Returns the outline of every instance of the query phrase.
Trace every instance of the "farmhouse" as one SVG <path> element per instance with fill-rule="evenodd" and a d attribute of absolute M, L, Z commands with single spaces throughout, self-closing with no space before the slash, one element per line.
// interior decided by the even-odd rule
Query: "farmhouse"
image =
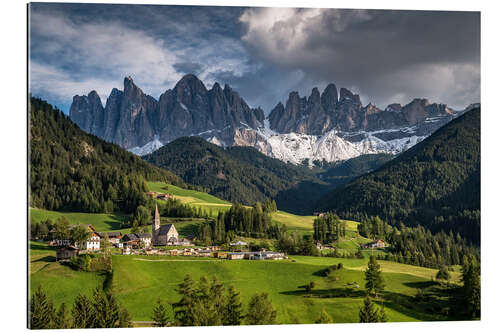
<path fill-rule="evenodd" d="M 155 214 L 153 222 L 152 231 L 152 245 L 154 246 L 177 245 L 179 242 L 179 235 L 174 225 L 172 224 L 160 225 L 160 217 L 157 206 L 156 204 L 155 210 Z"/>
<path fill-rule="evenodd" d="M 79 252 L 79 249 L 73 246 L 65 246 L 56 250 L 56 261 L 62 260 L 66 260 L 72 258 L 70 257 L 74 257 L 78 256 Z"/>
<path fill-rule="evenodd" d="M 227 253 L 223 252 L 214 252 L 213 254 L 214 258 L 224 259 L 227 258 Z"/>
<path fill-rule="evenodd" d="M 247 246 L 247 243 L 239 240 L 238 241 L 231 243 L 230 242 L 230 246 Z"/>
<path fill-rule="evenodd" d="M 379 239 L 372 242 L 361 245 L 362 248 L 382 248 L 386 247 L 386 245 L 384 241 Z"/>
<path fill-rule="evenodd" d="M 227 255 L 227 259 L 232 260 L 239 260 L 244 259 L 244 255 L 246 255 L 242 252 L 237 252 L 233 253 L 228 253 Z"/>
<path fill-rule="evenodd" d="M 152 191 L 148 192 L 146 192 L 146 194 L 154 199 L 167 200 L 173 198 L 173 195 L 168 193 L 160 193 Z"/>
<path fill-rule="evenodd" d="M 134 234 L 130 233 L 132 234 L 127 234 L 122 238 L 122 242 L 128 247 L 134 247 L 134 248 L 138 247 L 139 243 L 139 236 L 138 238 L 136 234 Z"/>
<path fill-rule="evenodd" d="M 161 200 L 165 200 L 172 199 L 173 197 L 173 195 L 166 193 L 162 194 L 158 194 L 156 198 Z"/>
<path fill-rule="evenodd" d="M 98 235 L 100 236 L 101 240 L 105 238 L 106 234 L 107 235 L 110 243 L 116 246 L 116 244 L 119 244 L 122 238 L 122 233 L 120 232 L 99 232 Z"/>
<path fill-rule="evenodd" d="M 151 245 L 151 242 L 152 236 L 150 233 L 136 233 L 135 235 L 138 237 L 140 242 L 144 242 L 143 243 L 148 249 Z"/>
<path fill-rule="evenodd" d="M 76 245 L 80 250 L 91 251 L 96 251 L 100 249 L 100 242 L 101 238 L 99 234 L 94 227 L 90 224 L 82 224 L 79 226 L 83 226 L 90 234 L 90 236 L 87 240 Z M 74 228 L 78 226 L 79 225 L 74 225 L 69 228 Z"/>

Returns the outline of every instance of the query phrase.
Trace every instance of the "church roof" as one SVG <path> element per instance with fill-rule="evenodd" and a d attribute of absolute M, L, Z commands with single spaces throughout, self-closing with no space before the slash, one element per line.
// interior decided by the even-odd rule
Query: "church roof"
<path fill-rule="evenodd" d="M 160 220 L 160 217 L 157 204 L 155 206 L 155 214 L 154 219 L 156 220 Z"/>
<path fill-rule="evenodd" d="M 173 224 L 169 224 L 165 225 L 161 225 L 159 231 L 159 235 L 167 235 L 173 227 L 175 231 L 175 228 Z"/>

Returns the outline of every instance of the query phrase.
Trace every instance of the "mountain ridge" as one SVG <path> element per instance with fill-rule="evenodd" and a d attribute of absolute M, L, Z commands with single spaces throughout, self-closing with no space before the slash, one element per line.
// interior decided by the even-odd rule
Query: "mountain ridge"
<path fill-rule="evenodd" d="M 320 199 L 316 205 L 318 210 L 333 211 L 344 217 L 349 216 L 359 218 L 366 215 L 376 215 L 395 224 L 400 222 L 412 226 L 421 224 L 435 232 L 452 230 L 468 237 L 475 245 L 480 243 L 480 108 L 476 108 L 465 113 L 439 129 L 429 137 L 385 164 L 376 170 L 361 176 L 343 186 L 337 188 Z"/>
<path fill-rule="evenodd" d="M 141 156 L 150 153 L 161 146 L 182 136 L 199 136 L 222 147 L 239 146 L 252 146 L 267 155 L 298 165 L 307 159 L 312 167 L 312 161 L 334 162 L 372 153 L 385 153 L 398 154 L 419 142 L 438 128 L 466 111 L 454 111 L 443 104 L 431 103 L 426 99 L 415 99 L 406 105 L 390 104 L 383 111 L 370 103 L 363 107 L 360 97 L 346 88 L 338 88 L 332 83 L 327 85 L 321 94 L 317 88 L 313 88 L 309 97 L 301 97 L 297 91 L 291 92 L 285 104 L 279 102 L 266 118 L 261 108 L 251 108 L 240 95 L 226 83 L 223 89 L 217 81 L 209 90 L 195 75 L 187 74 L 173 88 L 165 91 L 157 100 L 143 92 L 130 77 L 125 77 L 123 91 L 113 88 L 104 108 L 97 93 L 93 90 L 86 96 L 75 95 L 70 110 L 70 118 L 84 130 L 123 147 Z"/>

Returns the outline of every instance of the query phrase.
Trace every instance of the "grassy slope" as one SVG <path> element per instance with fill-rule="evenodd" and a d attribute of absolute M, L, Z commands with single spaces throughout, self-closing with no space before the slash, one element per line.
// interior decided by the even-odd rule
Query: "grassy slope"
<path fill-rule="evenodd" d="M 130 310 L 133 320 L 150 320 L 150 315 L 156 299 L 160 297 L 168 301 L 177 301 L 176 287 L 188 272 L 196 281 L 203 275 L 211 276 L 215 275 L 227 286 L 233 284 L 241 293 L 245 307 L 251 295 L 257 292 L 268 292 L 278 313 L 278 323 L 313 323 L 324 308 L 333 318 L 335 322 L 357 322 L 358 311 L 363 299 L 363 271 L 368 259 L 349 259 L 302 257 L 292 257 L 296 262 L 290 260 L 280 261 L 216 261 L 202 258 L 119 256 L 113 256 L 114 273 L 113 289 L 120 301 Z M 78 292 L 90 293 L 96 285 L 102 285 L 104 277 L 95 273 L 76 272 L 53 261 L 54 251 L 38 243 L 32 243 L 31 280 L 33 289 L 42 284 L 58 306 L 62 301 L 70 305 Z M 430 283 L 421 271 L 435 274 L 435 270 L 426 269 L 394 263 L 381 262 L 387 286 L 386 309 L 390 321 L 440 320 L 444 319 L 428 310 L 411 304 L 412 296 L 416 294 L 417 289 Z M 339 277 L 338 281 L 323 277 L 320 273 L 326 266 L 343 262 L 346 267 L 334 274 Z M 310 281 L 316 281 L 316 288 L 312 291 L 313 298 L 297 287 Z M 358 281 L 361 287 L 357 289 L 346 284 Z M 389 272 L 389 267 L 399 272 L 395 273 Z M 43 260 L 43 268 L 39 265 Z M 398 304 L 393 303 L 396 298 Z"/>
<path fill-rule="evenodd" d="M 103 274 L 75 271 L 68 267 L 55 262 L 55 250 L 42 243 L 34 242 L 30 242 L 30 251 L 29 258 L 30 262 L 29 269 L 29 279 L 31 291 L 35 290 L 41 285 L 53 300 L 57 307 L 63 302 L 72 307 L 73 300 L 79 292 L 90 295 L 95 287 L 102 287 L 105 278 Z"/>
<path fill-rule="evenodd" d="M 129 215 L 109 214 L 76 213 L 72 212 L 63 212 L 49 211 L 36 208 L 30 208 L 30 216 L 33 221 L 39 221 L 49 219 L 54 221 L 58 218 L 62 216 L 66 217 L 71 224 L 91 224 L 99 231 L 106 231 L 117 230 L 121 227 L 121 222 L 129 219 Z"/>

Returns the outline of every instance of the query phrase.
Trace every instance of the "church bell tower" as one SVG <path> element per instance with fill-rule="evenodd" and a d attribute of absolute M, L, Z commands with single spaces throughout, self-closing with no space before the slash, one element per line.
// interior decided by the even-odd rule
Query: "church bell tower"
<path fill-rule="evenodd" d="M 158 244 L 158 240 L 160 225 L 160 215 L 158 210 L 157 203 L 155 207 L 155 213 L 152 228 L 152 241 L 153 245 L 154 245 Z"/>

